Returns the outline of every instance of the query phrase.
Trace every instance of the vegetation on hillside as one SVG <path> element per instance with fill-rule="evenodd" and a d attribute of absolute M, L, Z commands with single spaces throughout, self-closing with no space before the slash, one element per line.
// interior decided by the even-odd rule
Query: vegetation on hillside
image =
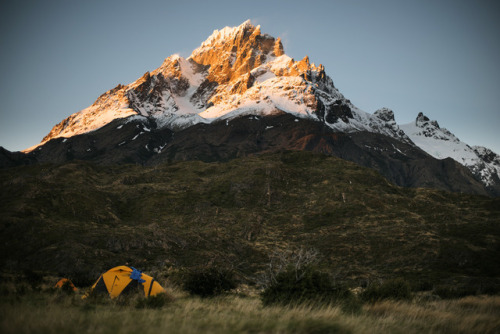
<path fill-rule="evenodd" d="M 75 162 L 59 165 L 36 165 L 0 170 L 0 248 L 2 269 L 7 272 L 21 272 L 26 269 L 69 277 L 75 282 L 91 283 L 101 273 L 117 265 L 128 264 L 159 277 L 175 279 L 184 270 L 210 265 L 231 269 L 237 281 L 264 288 L 272 254 L 312 249 L 317 253 L 316 267 L 331 276 L 334 281 L 351 287 L 368 286 L 399 277 L 409 282 L 413 290 L 458 287 L 473 294 L 498 292 L 500 271 L 500 199 L 422 189 L 411 189 L 394 186 L 374 171 L 337 158 L 306 152 L 284 152 L 239 158 L 224 163 L 180 162 L 149 167 L 136 165 L 100 166 L 85 162 Z"/>

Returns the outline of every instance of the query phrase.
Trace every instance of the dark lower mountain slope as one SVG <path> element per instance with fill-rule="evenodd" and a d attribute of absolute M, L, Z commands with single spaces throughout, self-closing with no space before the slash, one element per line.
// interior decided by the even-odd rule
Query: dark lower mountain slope
<path fill-rule="evenodd" d="M 359 284 L 372 279 L 403 276 L 411 280 L 436 284 L 456 280 L 473 280 L 482 284 L 498 284 L 500 249 L 500 199 L 423 189 L 401 188 L 390 183 L 375 171 L 335 157 L 304 151 L 272 153 L 209 163 L 197 161 L 167 163 L 150 166 L 124 165 L 103 165 L 86 162 L 74 162 L 59 164 L 40 164 L 0 170 L 0 249 L 2 270 L 18 271 L 26 268 L 72 276 L 87 275 L 90 279 L 112 266 L 128 263 L 144 270 L 157 270 L 166 274 L 182 269 L 214 262 L 234 269 L 245 282 L 255 282 L 268 265 L 270 255 L 277 251 L 314 248 L 318 251 L 321 267 L 335 275 L 338 280 Z"/>
<path fill-rule="evenodd" d="M 22 152 L 11 152 L 0 146 L 0 168 L 10 167 L 22 165 L 28 165 L 33 164 L 37 162 L 35 158 L 31 155 L 27 154 L 23 154 Z"/>
<path fill-rule="evenodd" d="M 485 186 L 471 174 L 469 170 L 451 159 L 437 160 L 418 148 L 384 135 L 367 132 L 343 133 L 335 132 L 321 122 L 299 118 L 287 113 L 277 113 L 276 115 L 261 117 L 251 115 L 209 124 L 197 124 L 186 129 L 174 132 L 168 129 L 156 130 L 154 122 L 137 120 L 133 121 L 117 120 L 98 130 L 66 139 L 60 138 L 54 139 L 25 156 L 4 158 L 0 161 L 5 167 L 32 161 L 43 163 L 61 163 L 74 160 L 84 160 L 102 164 L 132 163 L 144 165 L 152 165 L 175 161 L 198 160 L 207 162 L 224 161 L 253 154 L 289 150 L 311 151 L 339 157 L 375 169 L 392 182 L 400 186 L 434 188 L 449 191 L 488 195 L 499 195 L 500 191 L 493 189 L 486 190 Z"/>
<path fill-rule="evenodd" d="M 426 187 L 458 192 L 472 193 L 486 195 L 487 191 L 481 182 L 475 179 L 468 169 L 451 159 L 437 160 L 418 148 L 383 135 L 369 132 L 341 133 L 335 132 L 320 122 L 296 118 L 288 113 L 274 116 L 262 117 L 250 116 L 233 120 L 227 123 L 221 122 L 210 125 L 200 124 L 175 134 L 174 139 L 163 149 L 161 154 L 153 157 L 149 163 L 157 163 L 163 161 L 195 160 L 210 161 L 226 160 L 255 153 L 266 152 L 277 152 L 285 150 L 310 151 L 339 157 L 375 169 L 395 184 L 408 187 Z"/>

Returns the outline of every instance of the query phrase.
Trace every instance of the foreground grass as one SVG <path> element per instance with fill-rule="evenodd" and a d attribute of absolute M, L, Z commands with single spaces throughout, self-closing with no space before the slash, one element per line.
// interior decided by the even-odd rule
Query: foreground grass
<path fill-rule="evenodd" d="M 321 307 L 313 307 L 306 305 L 290 307 L 263 307 L 261 301 L 256 297 L 244 297 L 232 295 L 210 299 L 204 299 L 178 294 L 176 299 L 160 309 L 136 309 L 137 297 L 113 301 L 107 299 L 91 300 L 82 300 L 78 295 L 69 296 L 62 293 L 52 293 L 40 292 L 21 295 L 9 294 L 0 300 L 0 332 L 5 333 L 182 333 L 420 333 L 498 333 L 500 329 L 500 297 L 482 296 L 467 297 L 459 300 L 444 300 L 428 302 L 395 302 L 387 301 L 363 306 L 361 310 L 353 314 L 343 312 L 340 307 L 333 305 Z"/>

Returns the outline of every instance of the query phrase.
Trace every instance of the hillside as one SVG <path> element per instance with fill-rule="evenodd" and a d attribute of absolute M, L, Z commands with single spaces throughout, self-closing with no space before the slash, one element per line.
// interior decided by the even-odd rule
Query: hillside
<path fill-rule="evenodd" d="M 279 251 L 315 248 L 319 253 L 320 265 L 339 280 L 359 285 L 375 279 L 402 276 L 416 283 L 448 284 L 456 280 L 463 284 L 498 285 L 500 249 L 500 199 L 425 189 L 403 188 L 393 185 L 375 171 L 335 157 L 308 152 L 279 152 L 239 158 L 224 162 L 202 162 L 198 161 L 166 163 L 153 166 L 119 165 L 106 166 L 77 161 L 54 165 L 33 165 L 0 170 L 0 197 L 1 265 L 7 272 L 29 269 L 72 276 L 82 275 L 91 279 L 109 267 L 126 263 L 145 270 L 154 270 L 168 275 L 182 269 L 213 263 L 235 269 L 242 281 L 256 284 L 274 252 Z"/>

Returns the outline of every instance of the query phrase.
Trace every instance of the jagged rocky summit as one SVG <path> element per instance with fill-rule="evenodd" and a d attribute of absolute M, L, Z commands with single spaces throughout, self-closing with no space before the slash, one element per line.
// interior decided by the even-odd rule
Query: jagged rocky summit
<path fill-rule="evenodd" d="M 306 56 L 298 62 L 286 55 L 280 39 L 262 33 L 260 28 L 247 21 L 239 26 L 217 30 L 186 59 L 178 55 L 171 55 L 156 69 L 127 85 L 119 85 L 103 94 L 89 107 L 70 116 L 55 126 L 39 145 L 27 150 L 24 157 L 0 152 L 0 164 L 5 165 L 39 162 L 62 162 L 74 159 L 90 160 L 101 163 L 132 163 L 151 164 L 175 160 L 198 159 L 208 161 L 223 160 L 247 154 L 293 149 L 316 151 L 341 157 L 378 170 L 391 181 L 404 186 L 423 186 L 455 191 L 500 195 L 500 157 L 485 148 L 472 148 L 461 142 L 449 132 L 420 114 L 415 123 L 400 126 L 396 123 L 393 111 L 386 108 L 379 109 L 372 114 L 362 111 L 341 94 L 321 64 L 317 66 Z M 462 148 L 461 153 L 446 148 L 452 142 Z"/>
<path fill-rule="evenodd" d="M 120 85 L 100 96 L 92 106 L 72 115 L 54 127 L 41 143 L 46 142 L 54 138 L 71 136 L 95 130 L 115 119 L 134 116 L 152 119 L 158 128 L 182 129 L 197 123 L 209 123 L 223 119 L 230 119 L 244 115 L 267 115 L 282 111 L 304 118 L 319 120 L 338 131 L 370 131 L 383 133 L 405 141 L 409 140 L 395 123 L 392 111 L 382 110 L 372 115 L 359 110 L 337 90 L 332 81 L 326 74 L 324 66 L 312 64 L 307 56 L 298 62 L 285 54 L 281 40 L 261 33 L 260 26 L 255 26 L 247 21 L 237 27 L 217 30 L 186 59 L 177 55 L 170 56 L 154 71 L 145 73 L 141 78 L 126 86 Z"/>

